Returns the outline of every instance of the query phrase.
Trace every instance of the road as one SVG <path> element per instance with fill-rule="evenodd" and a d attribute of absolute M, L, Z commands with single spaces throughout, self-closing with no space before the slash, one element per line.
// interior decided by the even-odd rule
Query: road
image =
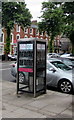
<path fill-rule="evenodd" d="M 15 82 L 16 80 L 11 74 L 11 64 L 15 62 L 16 61 L 10 61 L 4 62 L 6 61 L 2 62 L 0 60 L 0 75 L 1 79 L 0 80 L 10 81 L 11 82 Z M 56 91 L 58 89 L 56 89 L 52 87 L 47 87 L 47 89 L 48 89 Z"/>
<path fill-rule="evenodd" d="M 6 61 L 2 62 L 0 60 L 0 80 L 2 80 L 3 82 L 3 80 L 12 82 L 16 82 L 16 80 L 11 74 L 11 64 L 15 62 L 16 61 L 10 61 L 4 62 Z M 49 87 L 46 88 L 49 90 L 58 91 L 56 88 L 52 87 L 47 86 Z"/>
<path fill-rule="evenodd" d="M 11 74 L 11 64 L 15 62 L 14 61 L 10 61 L 4 62 L 6 61 L 2 62 L 0 60 L 0 78 L 1 76 L 2 80 L 11 81 L 9 82 L 14 81 L 15 81 L 15 79 Z"/>

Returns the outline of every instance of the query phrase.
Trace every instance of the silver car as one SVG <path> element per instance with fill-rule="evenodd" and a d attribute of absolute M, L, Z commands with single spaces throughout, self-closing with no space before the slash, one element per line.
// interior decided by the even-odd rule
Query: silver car
<path fill-rule="evenodd" d="M 58 60 L 51 60 L 47 61 L 47 85 L 51 86 L 56 87 L 61 91 L 65 93 L 69 93 L 73 91 L 74 89 L 74 81 L 73 77 L 74 77 L 72 74 L 72 68 L 69 67 L 62 62 Z"/>
<path fill-rule="evenodd" d="M 61 91 L 65 93 L 69 93 L 73 91 L 74 89 L 74 80 L 72 76 L 72 68 L 69 67 L 63 63 L 59 60 L 55 60 L 57 59 L 53 60 L 47 60 L 47 68 L 46 73 L 47 71 L 46 79 L 47 77 L 46 82 L 48 86 L 51 86 L 56 87 Z M 12 65 L 11 69 L 11 73 L 15 78 L 17 74 L 17 63 L 13 64 Z M 25 78 L 27 82 L 27 74 L 22 72 L 20 72 L 19 75 L 19 81 L 24 82 L 24 80 Z"/>

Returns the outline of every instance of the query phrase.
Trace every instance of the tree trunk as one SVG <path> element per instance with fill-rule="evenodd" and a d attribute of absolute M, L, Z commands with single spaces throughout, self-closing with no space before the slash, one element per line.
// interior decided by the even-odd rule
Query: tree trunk
<path fill-rule="evenodd" d="M 8 27 L 6 28 L 7 34 L 6 42 L 5 51 L 5 59 L 7 62 L 8 58 L 8 54 L 10 53 L 10 34 L 11 32 L 10 27 Z"/>
<path fill-rule="evenodd" d="M 53 44 L 54 36 L 52 34 L 50 41 L 48 43 L 48 50 L 51 54 L 53 51 Z"/>

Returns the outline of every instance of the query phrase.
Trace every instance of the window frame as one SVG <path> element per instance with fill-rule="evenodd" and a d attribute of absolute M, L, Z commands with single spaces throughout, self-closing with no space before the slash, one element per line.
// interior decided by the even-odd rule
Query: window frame
<path fill-rule="evenodd" d="M 4 32 L 1 33 L 1 38 L 3 33 L 3 40 L 1 41 L 0 39 L 0 43 L 4 43 Z"/>
<path fill-rule="evenodd" d="M 12 37 L 11 42 L 12 44 L 14 40 L 14 35 L 15 34 L 11 33 Z"/>
<path fill-rule="evenodd" d="M 40 36 L 43 36 L 43 30 L 40 34 Z"/>
<path fill-rule="evenodd" d="M 36 29 L 36 35 L 39 35 L 39 31 L 40 30 Z"/>
<path fill-rule="evenodd" d="M 17 37 L 18 35 L 20 40 L 20 34 L 18 34 L 17 33 L 16 38 L 18 41 Z"/>
<path fill-rule="evenodd" d="M 29 31 L 30 32 L 28 33 L 33 34 L 33 28 L 30 28 Z M 31 33 L 30 31 L 31 29 L 32 31 Z"/>
<path fill-rule="evenodd" d="M 3 53 L 0 53 L 1 54 L 4 54 L 4 45 L 0 45 L 0 48 L 2 46 L 3 47 L 2 52 Z"/>
<path fill-rule="evenodd" d="M 28 28 L 26 26 L 24 29 L 24 33 L 27 33 L 28 35 Z M 26 30 L 26 31 L 25 32 L 25 30 Z"/>
<path fill-rule="evenodd" d="M 17 24 L 16 27 L 16 32 L 20 32 L 20 25 Z"/>
<path fill-rule="evenodd" d="M 25 34 L 24 38 L 28 38 L 27 34 L 26 36 Z"/>

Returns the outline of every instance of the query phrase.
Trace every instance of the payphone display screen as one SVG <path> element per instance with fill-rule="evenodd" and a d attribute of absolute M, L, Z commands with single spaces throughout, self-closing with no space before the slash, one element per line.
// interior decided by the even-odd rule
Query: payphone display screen
<path fill-rule="evenodd" d="M 46 67 L 45 69 L 46 65 L 45 67 L 46 63 L 46 61 L 45 63 L 46 59 L 45 54 L 46 56 L 45 49 L 45 44 L 39 44 L 38 42 L 37 47 L 37 54 L 36 52 L 37 56 L 37 62 L 36 75 L 36 82 L 37 88 L 36 86 L 37 90 L 37 91 L 44 88 L 45 84 L 44 86 L 45 82 L 45 73 L 46 69 L 45 71 Z"/>
<path fill-rule="evenodd" d="M 24 77 L 25 75 L 24 79 L 25 77 L 24 81 L 26 81 L 22 83 L 27 83 L 29 86 L 30 89 L 30 85 L 28 84 L 33 83 L 33 78 L 32 80 L 31 78 L 31 82 L 29 81 L 30 77 L 32 78 L 33 76 L 33 44 L 28 43 L 27 45 L 27 43 L 25 44 L 20 43 L 19 46 L 19 54 L 18 52 L 19 56 L 19 64 L 18 71 L 22 73 L 23 73 Z M 32 88 L 31 90 L 33 90 Z M 33 89 L 33 86 L 32 87 Z"/>

